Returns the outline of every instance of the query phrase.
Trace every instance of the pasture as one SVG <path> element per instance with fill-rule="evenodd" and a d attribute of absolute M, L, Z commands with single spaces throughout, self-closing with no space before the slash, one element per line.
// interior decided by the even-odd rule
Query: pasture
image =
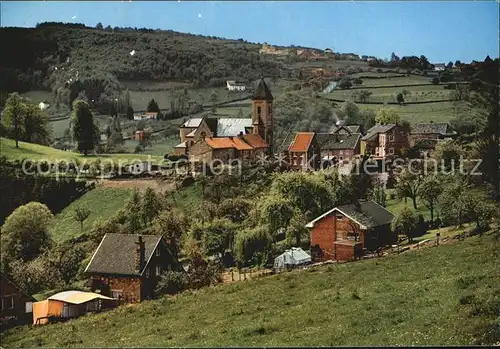
<path fill-rule="evenodd" d="M 449 244 L 409 251 L 402 254 L 350 263 L 316 267 L 224 285 L 185 292 L 179 295 L 122 307 L 112 311 L 85 316 L 68 322 L 34 327 L 30 325 L 13 329 L 2 334 L 2 345 L 9 348 L 26 347 L 105 347 L 128 346 L 140 347 L 163 346 L 303 346 L 405 346 L 494 344 L 498 339 L 495 321 L 500 300 L 500 277 L 497 270 L 499 244 L 498 233 L 489 232 L 483 236 L 475 236 Z"/>
<path fill-rule="evenodd" d="M 453 102 L 435 102 L 437 103 L 402 105 L 391 105 L 389 106 L 395 108 L 403 121 L 405 120 L 411 123 L 411 124 L 435 122 L 449 122 L 455 115 L 454 106 Z M 372 110 L 377 111 L 384 106 L 383 105 L 371 104 L 363 104 L 359 106 L 361 110 Z"/>

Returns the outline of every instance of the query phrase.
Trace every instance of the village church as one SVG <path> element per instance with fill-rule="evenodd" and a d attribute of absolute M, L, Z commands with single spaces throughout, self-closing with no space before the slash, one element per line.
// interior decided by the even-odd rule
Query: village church
<path fill-rule="evenodd" d="M 210 162 L 217 159 L 226 162 L 233 159 L 252 160 L 262 154 L 269 154 L 273 148 L 273 97 L 265 81 L 261 77 L 252 97 L 252 118 L 191 118 L 180 127 L 180 137 L 181 143 L 175 147 L 176 153 L 188 156 L 191 162 Z"/>

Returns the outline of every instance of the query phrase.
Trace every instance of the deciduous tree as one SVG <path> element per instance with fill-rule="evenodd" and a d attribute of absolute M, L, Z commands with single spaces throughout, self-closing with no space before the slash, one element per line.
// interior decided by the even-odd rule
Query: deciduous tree
<path fill-rule="evenodd" d="M 87 207 L 81 206 L 74 209 L 73 218 L 78 222 L 81 224 L 81 229 L 83 232 L 83 224 L 86 219 L 90 216 L 91 212 Z"/>

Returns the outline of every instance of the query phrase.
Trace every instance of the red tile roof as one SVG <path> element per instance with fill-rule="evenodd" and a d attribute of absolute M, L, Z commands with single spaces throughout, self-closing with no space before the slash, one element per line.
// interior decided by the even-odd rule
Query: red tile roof
<path fill-rule="evenodd" d="M 243 136 L 243 140 L 247 143 L 252 147 L 256 149 L 262 148 L 266 148 L 270 147 L 268 145 L 259 135 L 255 134 L 248 134 Z"/>
<path fill-rule="evenodd" d="M 236 149 L 239 150 L 253 150 L 253 147 L 250 145 L 249 145 L 242 140 L 236 137 L 235 136 L 232 140 L 234 144 Z"/>
<path fill-rule="evenodd" d="M 208 138 L 208 137 L 204 139 L 208 145 L 213 149 L 227 149 L 234 148 L 238 150 L 253 150 L 252 147 L 236 137 L 222 137 Z"/>
<path fill-rule="evenodd" d="M 290 152 L 307 152 L 309 148 L 314 136 L 314 132 L 298 132 L 295 137 L 294 141 L 290 144 L 289 149 Z"/>

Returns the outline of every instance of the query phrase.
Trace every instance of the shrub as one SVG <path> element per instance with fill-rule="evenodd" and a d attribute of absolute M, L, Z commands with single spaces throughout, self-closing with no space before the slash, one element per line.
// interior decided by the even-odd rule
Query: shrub
<path fill-rule="evenodd" d="M 186 288 L 188 283 L 186 276 L 187 276 L 184 272 L 170 271 L 162 273 L 159 280 L 155 290 L 156 295 L 170 294 L 174 294 L 182 291 Z"/>

